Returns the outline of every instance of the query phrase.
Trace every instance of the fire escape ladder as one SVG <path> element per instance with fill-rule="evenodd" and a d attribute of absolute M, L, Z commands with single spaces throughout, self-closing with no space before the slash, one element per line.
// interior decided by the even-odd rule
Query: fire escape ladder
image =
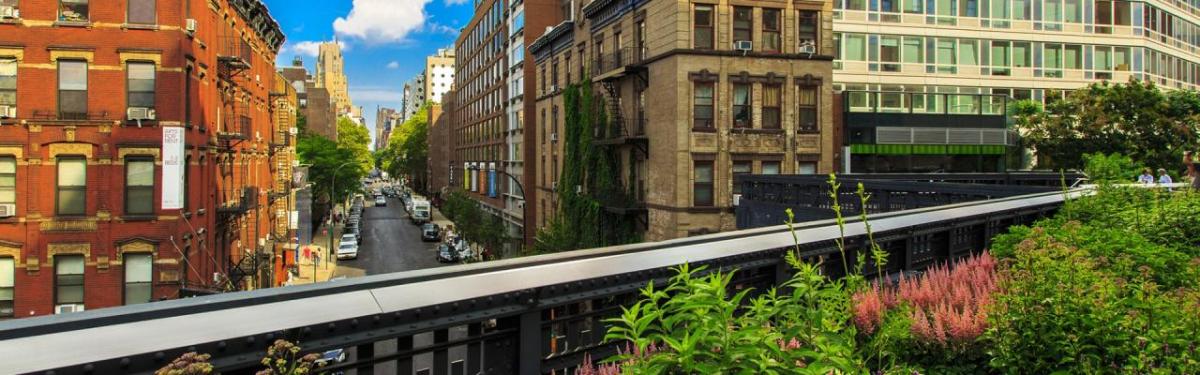
<path fill-rule="evenodd" d="M 624 128 L 624 121 L 621 108 L 620 93 L 620 88 L 618 84 L 612 81 L 604 81 L 603 85 L 608 97 L 607 106 L 609 121 L 606 138 L 610 139 L 624 137 L 629 133 Z"/>

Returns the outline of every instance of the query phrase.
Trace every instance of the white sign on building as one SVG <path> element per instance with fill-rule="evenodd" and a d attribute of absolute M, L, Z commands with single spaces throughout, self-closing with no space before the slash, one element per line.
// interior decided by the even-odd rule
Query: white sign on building
<path fill-rule="evenodd" d="M 182 209 L 184 200 L 183 192 L 185 161 L 184 128 L 176 126 L 163 126 L 162 157 L 162 192 L 161 205 L 163 210 Z"/>

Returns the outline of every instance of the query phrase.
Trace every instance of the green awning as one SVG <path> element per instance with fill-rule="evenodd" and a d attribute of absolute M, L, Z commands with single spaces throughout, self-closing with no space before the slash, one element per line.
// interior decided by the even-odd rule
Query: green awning
<path fill-rule="evenodd" d="M 1007 146 L 1001 145 L 934 145 L 918 144 L 914 145 L 904 144 L 851 144 L 851 154 L 905 155 L 1001 155 L 1005 154 Z"/>

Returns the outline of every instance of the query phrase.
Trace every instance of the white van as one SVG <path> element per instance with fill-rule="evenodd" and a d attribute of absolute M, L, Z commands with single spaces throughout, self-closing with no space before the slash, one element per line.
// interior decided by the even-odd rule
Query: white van
<path fill-rule="evenodd" d="M 424 199 L 414 199 L 412 202 L 411 218 L 414 224 L 420 225 L 430 221 L 431 217 L 431 206 L 429 201 Z"/>

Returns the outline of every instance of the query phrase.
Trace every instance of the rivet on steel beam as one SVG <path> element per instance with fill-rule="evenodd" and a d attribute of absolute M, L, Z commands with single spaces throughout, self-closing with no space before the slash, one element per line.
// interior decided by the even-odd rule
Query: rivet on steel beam
<path fill-rule="evenodd" d="M 160 361 L 165 358 L 165 353 L 160 351 L 154 354 L 155 359 L 159 361 Z"/>
<path fill-rule="evenodd" d="M 254 336 L 248 336 L 245 341 L 248 345 L 252 344 L 256 341 L 255 340 Z"/>
<path fill-rule="evenodd" d="M 228 344 L 224 341 L 219 341 L 217 344 L 218 349 L 223 351 L 224 350 L 226 349 L 227 345 Z"/>
<path fill-rule="evenodd" d="M 90 373 L 94 371 L 94 365 L 90 363 L 83 366 L 83 370 L 88 373 Z"/>
<path fill-rule="evenodd" d="M 50 370 L 45 372 L 46 375 L 57 375 L 56 371 L 52 370 Z"/>
<path fill-rule="evenodd" d="M 353 327 L 357 327 L 359 323 L 358 319 L 352 319 L 351 322 L 351 326 Z"/>
<path fill-rule="evenodd" d="M 330 331 L 332 331 L 336 328 L 336 324 L 334 323 L 330 323 L 327 325 L 327 329 Z"/>
<path fill-rule="evenodd" d="M 123 358 L 122 358 L 119 363 L 122 368 L 124 368 L 128 367 L 131 363 L 131 359 L 127 357 Z"/>
<path fill-rule="evenodd" d="M 381 320 L 382 319 L 380 315 L 377 315 L 373 316 L 373 323 L 377 325 L 380 324 Z"/>

